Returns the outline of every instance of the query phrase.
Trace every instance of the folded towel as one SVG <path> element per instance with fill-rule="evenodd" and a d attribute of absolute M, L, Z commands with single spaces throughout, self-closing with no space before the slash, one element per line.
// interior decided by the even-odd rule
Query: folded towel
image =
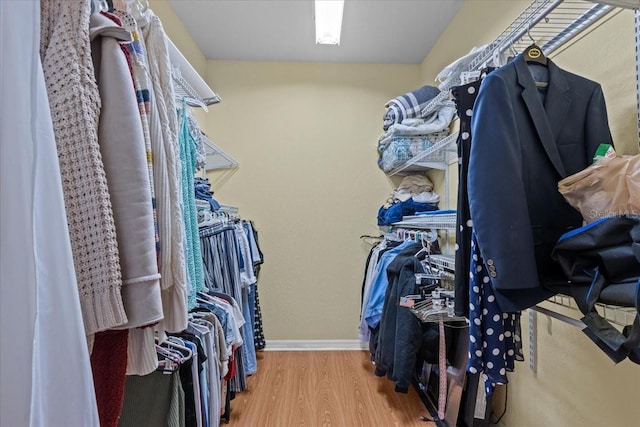
<path fill-rule="evenodd" d="M 385 131 L 390 126 L 395 123 L 401 123 L 404 119 L 411 118 L 420 118 L 422 109 L 435 97 L 441 92 L 435 87 L 426 85 L 416 90 L 397 97 L 387 102 L 385 106 L 387 108 L 383 120 L 383 127 Z"/>
<path fill-rule="evenodd" d="M 429 178 L 424 175 L 410 175 L 406 176 L 396 190 L 405 190 L 412 194 L 419 194 L 423 192 L 429 192 L 433 190 L 434 186 L 432 182 Z"/>
<path fill-rule="evenodd" d="M 437 193 L 431 192 L 423 192 L 413 196 L 412 198 L 415 202 L 422 203 L 436 204 L 440 201 L 440 197 Z"/>

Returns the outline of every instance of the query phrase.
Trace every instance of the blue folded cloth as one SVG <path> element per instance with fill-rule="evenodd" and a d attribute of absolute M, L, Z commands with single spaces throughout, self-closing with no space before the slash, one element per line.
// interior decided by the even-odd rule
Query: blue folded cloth
<path fill-rule="evenodd" d="M 447 210 L 427 211 L 418 211 L 414 214 L 416 215 L 423 216 L 432 216 L 448 214 L 455 214 L 457 210 L 448 209 Z"/>
<path fill-rule="evenodd" d="M 208 179 L 204 178 L 196 177 L 194 181 L 195 198 L 209 202 L 212 212 L 220 208 L 220 204 L 213 198 L 213 190 L 212 192 Z"/>
<path fill-rule="evenodd" d="M 426 85 L 418 89 L 400 96 L 388 101 L 386 105 L 387 109 L 383 118 L 383 129 L 386 131 L 389 127 L 395 123 L 402 123 L 403 120 L 409 118 L 421 118 L 421 113 L 428 103 L 440 93 L 440 90 L 435 87 Z"/>
<path fill-rule="evenodd" d="M 415 202 L 412 198 L 405 201 L 396 203 L 387 208 L 383 206 L 379 209 L 377 218 L 379 226 L 390 225 L 396 222 L 402 221 L 403 216 L 415 215 L 418 212 L 436 211 L 439 207 L 435 204 L 423 203 Z"/>

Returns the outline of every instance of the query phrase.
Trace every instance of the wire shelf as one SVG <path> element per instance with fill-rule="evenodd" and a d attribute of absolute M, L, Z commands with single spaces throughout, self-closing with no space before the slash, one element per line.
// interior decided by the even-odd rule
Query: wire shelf
<path fill-rule="evenodd" d="M 448 153 L 456 151 L 455 143 L 458 137 L 458 133 L 456 132 L 437 142 L 427 149 L 417 154 L 404 163 L 388 172 L 389 176 L 404 173 L 402 174 L 410 173 L 427 169 L 436 169 L 445 170 L 448 166 Z"/>
<path fill-rule="evenodd" d="M 421 112 L 421 117 L 427 117 L 434 113 L 439 106 L 445 101 L 451 100 L 451 92 L 448 90 L 442 90 L 438 95 L 429 102 Z M 452 84 L 449 88 L 454 86 Z"/>
<path fill-rule="evenodd" d="M 623 307 L 597 303 L 596 308 L 602 317 L 612 323 L 622 327 L 633 324 L 637 311 L 632 307 Z M 565 295 L 557 294 L 546 301 L 564 307 L 573 309 L 579 312 L 579 309 L 573 297 Z"/>
<path fill-rule="evenodd" d="M 447 255 L 442 255 L 432 255 L 429 257 L 432 265 L 444 273 L 448 271 L 453 272 L 455 271 L 455 257 Z"/>
<path fill-rule="evenodd" d="M 219 103 L 222 99 L 216 94 L 210 98 L 205 99 L 200 97 L 197 92 L 187 81 L 182 75 L 178 68 L 174 68 L 172 72 L 172 77 L 174 84 L 175 82 L 174 89 L 175 95 L 177 100 L 185 99 L 185 102 L 192 107 L 200 107 L 207 110 L 207 106 Z"/>
<path fill-rule="evenodd" d="M 485 68 L 489 65 L 498 65 L 504 62 L 501 56 L 504 52 L 515 53 L 524 51 L 534 41 L 541 47 L 546 56 L 550 56 L 558 49 L 598 21 L 615 7 L 608 5 L 596 4 L 583 0 L 533 0 L 507 28 L 470 61 L 466 68 L 456 75 L 449 76 L 447 80 L 440 85 L 442 92 L 440 96 L 444 97 L 446 93 L 453 87 L 462 84 L 461 73 L 471 73 Z M 430 103 L 423 111 L 434 107 Z"/>
<path fill-rule="evenodd" d="M 456 224 L 456 212 L 444 214 L 431 214 L 411 216 L 407 216 L 403 217 L 403 221 L 393 224 L 394 226 L 405 227 L 409 227 L 423 229 L 455 230 Z"/>
<path fill-rule="evenodd" d="M 233 169 L 239 166 L 237 161 L 214 143 L 207 136 L 203 134 L 203 142 L 205 146 L 206 159 L 205 170 Z"/>
<path fill-rule="evenodd" d="M 493 59 L 504 51 L 512 49 L 516 52 L 521 52 L 532 43 L 532 39 L 540 46 L 548 57 L 556 50 L 586 29 L 612 10 L 612 6 L 592 3 L 582 0 L 533 0 L 513 22 L 469 64 L 467 71 L 473 71 L 483 68 Z"/>

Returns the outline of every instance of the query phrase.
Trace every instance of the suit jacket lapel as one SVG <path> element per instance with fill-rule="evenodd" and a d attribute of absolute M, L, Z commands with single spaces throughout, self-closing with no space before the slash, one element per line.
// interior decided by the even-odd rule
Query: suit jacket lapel
<path fill-rule="evenodd" d="M 545 104 L 545 108 L 548 120 L 555 139 L 557 138 L 563 125 L 570 106 L 569 87 L 561 69 L 556 66 L 551 60 L 548 61 L 549 75 L 549 85 L 547 89 L 547 94 Z"/>
<path fill-rule="evenodd" d="M 520 55 L 514 60 L 519 84 L 524 88 L 521 95 L 526 105 L 531 116 L 541 142 L 549 158 L 560 176 L 565 177 L 566 173 L 563 165 L 560 156 L 556 143 L 555 135 L 541 99 L 537 88 L 526 63 L 523 57 Z M 549 86 L 547 90 L 547 105 L 552 109 L 551 105 L 558 96 L 552 93 L 557 90 L 555 85 L 552 86 L 552 81 L 555 76 L 552 74 L 550 68 L 550 79 Z M 566 114 L 566 109 L 562 118 L 553 120 L 554 125 L 558 127 L 559 130 Z M 557 69 L 553 74 L 558 74 Z"/>

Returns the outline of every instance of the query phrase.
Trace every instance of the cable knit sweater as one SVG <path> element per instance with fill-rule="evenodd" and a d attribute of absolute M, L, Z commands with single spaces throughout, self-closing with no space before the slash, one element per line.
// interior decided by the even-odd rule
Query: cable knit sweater
<path fill-rule="evenodd" d="M 41 55 L 47 88 L 62 178 L 65 206 L 86 334 L 90 334 L 115 327 L 127 321 L 120 292 L 122 284 L 118 249 L 111 203 L 97 137 L 100 98 L 94 78 L 94 73 L 90 50 L 89 31 L 90 1 L 45 0 L 41 2 Z"/>
<path fill-rule="evenodd" d="M 174 102 L 175 97 L 171 75 L 171 66 L 165 32 L 159 19 L 149 8 L 138 22 L 144 37 L 148 59 L 149 70 L 154 92 L 154 107 L 152 113 L 151 137 L 156 139 L 162 144 L 162 155 L 153 157 L 159 231 L 160 238 L 163 243 L 161 250 L 162 297 L 164 317 L 160 327 L 170 332 L 179 332 L 187 328 L 187 274 L 185 252 L 185 230 L 183 220 L 182 198 L 180 182 L 181 170 L 178 136 L 178 125 Z M 166 171 L 163 175 L 156 174 L 157 168 Z"/>

